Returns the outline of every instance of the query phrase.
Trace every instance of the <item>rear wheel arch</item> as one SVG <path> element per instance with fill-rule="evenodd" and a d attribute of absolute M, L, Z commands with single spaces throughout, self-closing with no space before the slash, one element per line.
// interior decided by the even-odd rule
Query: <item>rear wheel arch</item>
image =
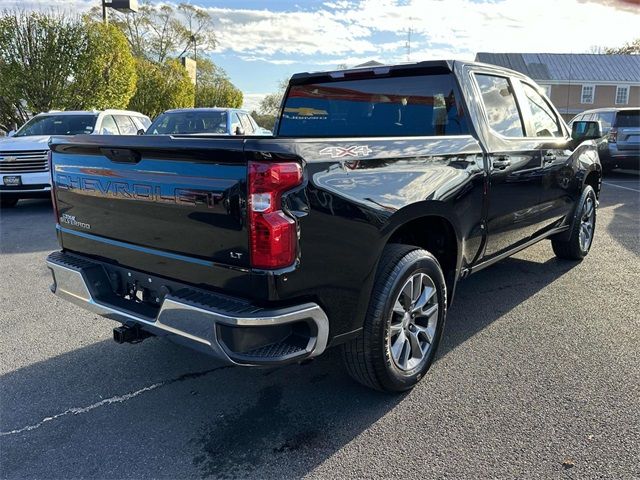
<path fill-rule="evenodd" d="M 578 189 L 575 200 L 577 201 L 584 189 L 585 185 L 590 185 L 594 190 L 597 198 L 599 197 L 601 186 L 601 181 L 603 172 L 603 168 L 597 148 L 593 142 L 589 142 L 579 146 L 574 153 L 573 167 L 575 171 L 575 177 L 577 181 L 576 188 Z"/>
<path fill-rule="evenodd" d="M 437 260 L 441 267 L 444 274 L 447 287 L 449 300 L 453 297 L 453 293 L 460 269 L 462 252 L 459 233 L 453 222 L 445 216 L 434 214 L 426 215 L 408 218 L 396 224 L 387 238 L 386 244 L 394 244 L 415 245 L 431 253 Z"/>
<path fill-rule="evenodd" d="M 602 177 L 601 173 L 595 167 L 586 174 L 583 182 L 582 191 L 585 185 L 590 185 L 595 192 L 597 198 L 599 198 L 601 187 L 601 181 Z"/>

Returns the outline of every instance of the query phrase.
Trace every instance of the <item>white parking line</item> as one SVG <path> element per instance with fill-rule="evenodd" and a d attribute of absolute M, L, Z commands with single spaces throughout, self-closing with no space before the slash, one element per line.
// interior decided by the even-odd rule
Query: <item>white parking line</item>
<path fill-rule="evenodd" d="M 633 191 L 640 193 L 640 189 L 636 189 L 624 186 L 618 185 L 613 183 L 605 182 L 603 181 L 602 183 L 606 185 L 607 185 L 623 189 Z"/>

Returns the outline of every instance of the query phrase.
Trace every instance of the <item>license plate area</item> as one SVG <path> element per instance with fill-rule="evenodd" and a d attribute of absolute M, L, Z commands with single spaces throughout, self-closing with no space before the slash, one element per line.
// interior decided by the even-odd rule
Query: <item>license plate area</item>
<path fill-rule="evenodd" d="M 21 176 L 13 175 L 9 176 L 3 176 L 3 184 L 6 186 L 18 186 L 22 185 Z"/>
<path fill-rule="evenodd" d="M 229 312 L 246 311 L 252 304 L 240 299 L 209 291 L 193 286 L 154 275 L 115 265 L 100 262 L 100 268 L 103 288 L 95 290 L 100 290 L 100 296 L 106 303 L 117 307 L 122 310 L 130 311 L 145 317 L 148 321 L 155 321 L 161 306 L 167 296 L 171 296 Z"/>
<path fill-rule="evenodd" d="M 106 269 L 113 292 L 124 302 L 131 307 L 135 306 L 157 312 L 165 297 L 172 291 L 161 279 L 138 272 L 120 268 L 112 269 L 107 267 Z"/>
<path fill-rule="evenodd" d="M 100 304 L 108 306 L 120 311 L 125 311 L 144 318 L 148 321 L 154 321 L 159 311 L 159 307 L 164 297 L 158 297 L 158 290 L 152 287 L 144 287 L 145 283 L 151 283 L 146 275 L 109 265 L 96 263 L 93 267 L 83 269 L 91 289 L 92 296 Z"/>

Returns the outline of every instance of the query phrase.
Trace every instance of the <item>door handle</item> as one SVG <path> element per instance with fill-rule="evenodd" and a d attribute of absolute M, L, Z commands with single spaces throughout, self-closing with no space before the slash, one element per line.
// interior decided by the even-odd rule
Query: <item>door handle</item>
<path fill-rule="evenodd" d="M 556 155 L 551 152 L 549 152 L 545 154 L 543 158 L 543 163 L 551 163 L 555 161 L 557 157 L 556 156 Z"/>
<path fill-rule="evenodd" d="M 507 168 L 507 167 L 511 165 L 511 162 L 509 158 L 505 156 L 501 156 L 494 158 L 492 161 L 492 167 L 495 169 L 499 170 L 503 170 Z"/>

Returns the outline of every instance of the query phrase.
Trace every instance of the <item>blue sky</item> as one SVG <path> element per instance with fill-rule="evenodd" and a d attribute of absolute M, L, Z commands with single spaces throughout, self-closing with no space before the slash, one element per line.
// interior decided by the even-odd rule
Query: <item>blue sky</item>
<path fill-rule="evenodd" d="M 444 58 L 473 59 L 477 51 L 507 52 L 563 52 L 586 53 L 594 46 L 618 46 L 639 36 L 640 6 L 620 0 L 445 0 L 192 0 L 192 4 L 208 9 L 214 18 L 218 47 L 208 55 L 227 71 L 232 80 L 245 94 L 246 106 L 251 108 L 266 94 L 275 90 L 279 81 L 296 72 L 333 69 L 340 64 L 353 66 L 371 59 L 389 63 Z M 8 7 L 43 8 L 50 4 L 81 11 L 99 3 L 99 0 L 2 0 Z M 411 55 L 406 48 L 409 28 L 411 32 Z"/>

